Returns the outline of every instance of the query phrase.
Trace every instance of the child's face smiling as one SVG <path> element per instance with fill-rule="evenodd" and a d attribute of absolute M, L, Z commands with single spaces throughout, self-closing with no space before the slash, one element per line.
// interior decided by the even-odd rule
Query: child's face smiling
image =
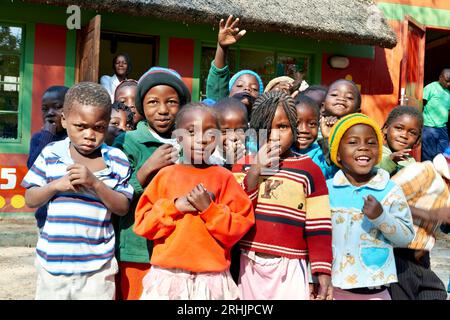
<path fill-rule="evenodd" d="M 357 93 L 355 92 L 356 88 L 350 83 L 343 81 L 338 81 L 331 86 L 325 98 L 324 104 L 324 108 L 327 113 L 336 117 L 340 118 L 356 111 L 356 99 Z"/>
<path fill-rule="evenodd" d="M 374 174 L 372 170 L 378 162 L 379 154 L 379 147 L 376 134 L 373 128 L 364 124 L 356 124 L 347 130 L 340 141 L 337 157 L 337 161 L 341 163 L 342 169 L 349 180 L 354 185 L 366 184 Z"/>
<path fill-rule="evenodd" d="M 170 86 L 164 85 L 158 85 L 151 88 L 145 95 L 143 101 L 143 108 L 145 116 L 149 124 L 158 134 L 170 137 L 175 120 L 176 114 L 178 113 L 180 106 L 180 100 L 175 89 Z"/>
<path fill-rule="evenodd" d="M 383 133 L 386 137 L 386 141 L 390 150 L 394 152 L 413 147 L 416 143 L 419 137 L 420 131 L 420 124 L 417 118 L 408 114 L 404 114 L 396 118 L 388 127 L 383 129 Z"/>
<path fill-rule="evenodd" d="M 88 105 L 83 105 L 76 101 L 74 101 L 71 109 L 67 115 L 62 115 L 62 126 L 67 129 L 67 134 L 71 142 L 71 149 L 74 148 L 80 155 L 88 156 L 98 149 L 104 141 L 110 118 L 110 114 L 105 108 Z"/>
<path fill-rule="evenodd" d="M 270 135 L 269 142 L 278 142 L 280 145 L 280 156 L 290 156 L 290 149 L 294 141 L 293 129 L 286 113 L 281 105 L 279 105 L 275 113 L 274 118 L 271 125 L 271 131 Z"/>
<path fill-rule="evenodd" d="M 229 95 L 230 97 L 240 92 L 245 92 L 252 96 L 252 97 L 257 98 L 259 95 L 259 85 L 258 81 L 255 76 L 254 76 L 250 74 L 243 74 L 236 80 L 231 89 Z M 246 105 L 250 104 L 247 98 L 244 98 L 242 102 Z"/>
<path fill-rule="evenodd" d="M 303 104 L 296 105 L 298 119 L 298 123 L 297 127 L 298 131 L 297 142 L 297 147 L 300 149 L 305 149 L 309 147 L 317 138 L 318 134 L 318 123 L 319 116 L 317 112 L 311 107 L 307 105 Z"/>
<path fill-rule="evenodd" d="M 225 145 L 225 141 L 227 137 L 235 141 L 240 140 L 243 144 L 245 140 L 245 131 L 247 128 L 247 120 L 244 115 L 243 111 L 234 110 L 230 110 L 223 113 L 220 117 L 220 121 L 219 121 L 222 134 L 221 139 L 222 137 L 222 143 L 221 147 Z"/>
<path fill-rule="evenodd" d="M 216 137 L 214 133 L 218 130 L 216 118 L 209 112 L 201 110 L 194 110 L 191 112 L 185 113 L 183 118 L 177 129 L 183 129 L 184 133 L 182 137 L 177 137 L 182 146 L 184 159 L 187 164 L 205 164 L 215 147 Z M 201 128 L 201 132 L 197 130 Z"/>
<path fill-rule="evenodd" d="M 56 126 L 56 133 L 60 132 L 64 130 L 61 123 L 61 117 L 64 101 L 64 97 L 62 93 L 53 91 L 51 92 L 47 92 L 43 95 L 41 109 L 44 123 L 48 122 Z"/>

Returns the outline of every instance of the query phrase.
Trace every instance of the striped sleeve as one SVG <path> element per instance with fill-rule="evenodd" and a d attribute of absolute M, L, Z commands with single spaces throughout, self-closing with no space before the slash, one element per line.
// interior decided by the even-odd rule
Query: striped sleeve
<path fill-rule="evenodd" d="M 113 170 L 113 174 L 115 174 L 118 180 L 117 184 L 114 188 L 114 190 L 123 194 L 131 201 L 133 197 L 134 190 L 129 182 L 131 175 L 131 169 L 130 164 L 127 157 L 124 152 L 117 148 L 111 148 L 110 155 L 110 160 L 114 163 Z"/>
<path fill-rule="evenodd" d="M 306 204 L 306 219 L 305 232 L 311 266 L 311 270 L 312 274 L 322 273 L 327 274 L 331 274 L 332 254 L 332 233 L 331 212 L 328 193 L 328 189 L 323 174 L 317 165 L 310 161 L 309 170 L 312 180 L 310 184 L 314 188 L 311 188 L 311 193 L 307 195 Z"/>
<path fill-rule="evenodd" d="M 27 189 L 38 186 L 41 187 L 47 184 L 47 176 L 46 178 L 47 167 L 44 155 L 44 149 L 39 155 L 27 173 L 22 181 L 21 186 Z"/>

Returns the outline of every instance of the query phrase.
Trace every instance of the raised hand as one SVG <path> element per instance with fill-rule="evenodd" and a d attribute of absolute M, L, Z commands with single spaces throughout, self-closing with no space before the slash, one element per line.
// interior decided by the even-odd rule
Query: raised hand
<path fill-rule="evenodd" d="M 323 138 L 328 139 L 330 133 L 333 126 L 338 120 L 339 119 L 335 116 L 322 116 L 320 120 L 320 127 Z"/>
<path fill-rule="evenodd" d="M 279 142 L 270 142 L 272 143 L 267 143 L 261 147 L 257 154 L 256 160 L 258 165 L 261 167 L 262 171 L 269 171 L 276 170 L 280 160 L 280 156 L 281 152 Z"/>
<path fill-rule="evenodd" d="M 226 139 L 225 142 L 224 149 L 226 157 L 226 163 L 229 164 L 234 164 L 240 159 L 244 156 L 246 151 L 245 146 L 239 139 L 235 140 L 231 139 Z"/>
<path fill-rule="evenodd" d="M 148 158 L 144 165 L 152 169 L 148 171 L 156 171 L 166 166 L 171 165 L 175 163 L 179 156 L 179 152 L 177 148 L 170 144 L 164 144 L 155 150 L 155 151 L 150 158 Z"/>
<path fill-rule="evenodd" d="M 226 22 L 222 18 L 219 23 L 218 43 L 220 47 L 225 48 L 238 42 L 245 34 L 247 30 L 239 30 L 238 26 L 239 24 L 239 17 L 233 20 L 233 16 L 230 14 Z"/>
<path fill-rule="evenodd" d="M 405 149 L 398 151 L 394 152 L 389 156 L 391 160 L 397 163 L 400 161 L 407 160 L 408 156 L 410 156 L 411 149 L 407 148 L 409 149 Z"/>
<path fill-rule="evenodd" d="M 382 213 L 383 209 L 381 205 L 373 196 L 369 195 L 368 196 L 364 198 L 364 204 L 362 210 L 363 214 L 367 216 L 370 219 L 375 219 L 379 217 Z"/>

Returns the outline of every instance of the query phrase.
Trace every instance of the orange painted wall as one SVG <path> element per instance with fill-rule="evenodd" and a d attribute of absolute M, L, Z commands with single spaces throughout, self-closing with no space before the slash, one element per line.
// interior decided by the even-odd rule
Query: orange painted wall
<path fill-rule="evenodd" d="M 375 54 L 374 59 L 349 57 L 350 63 L 348 68 L 343 70 L 333 69 L 327 63 L 328 57 L 333 53 L 324 53 L 322 61 L 322 84 L 329 85 L 334 81 L 341 78 L 346 78 L 354 81 L 360 88 L 362 95 L 362 112 L 368 115 L 374 119 L 382 126 L 390 110 L 398 104 L 398 97 L 400 77 L 400 65 L 403 54 L 403 50 L 400 43 L 392 49 L 386 49 L 375 47 Z M 399 39 L 401 39 L 401 23 L 396 21 L 389 21 L 390 24 L 396 33 Z"/>

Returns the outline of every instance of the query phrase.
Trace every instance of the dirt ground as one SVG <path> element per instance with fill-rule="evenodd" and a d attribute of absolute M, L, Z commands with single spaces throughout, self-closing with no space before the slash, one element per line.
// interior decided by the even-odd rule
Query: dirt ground
<path fill-rule="evenodd" d="M 35 248 L 25 247 L 0 247 L 0 300 L 30 300 L 34 299 L 36 279 L 36 274 L 34 266 Z"/>
<path fill-rule="evenodd" d="M 0 300 L 30 300 L 34 299 L 36 278 L 36 274 L 34 265 L 35 251 L 34 247 L 37 239 L 37 232 L 34 219 L 21 219 L 17 220 L 5 219 L 0 218 Z M 450 236 L 442 234 L 438 238 L 436 245 L 431 254 L 432 268 L 441 279 L 447 287 L 448 285 L 450 270 Z"/>

